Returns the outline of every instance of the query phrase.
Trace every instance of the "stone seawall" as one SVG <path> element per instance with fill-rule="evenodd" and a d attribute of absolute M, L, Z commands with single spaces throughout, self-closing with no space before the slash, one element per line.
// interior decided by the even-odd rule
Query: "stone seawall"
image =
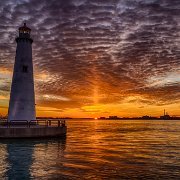
<path fill-rule="evenodd" d="M 42 137 L 56 137 L 65 136 L 66 134 L 67 128 L 66 126 L 58 127 L 52 127 L 38 126 L 36 127 L 37 126 L 29 128 L 27 127 L 13 127 L 9 128 L 5 127 L 0 127 L 0 138 L 32 138 L 37 137 L 35 138 Z"/>

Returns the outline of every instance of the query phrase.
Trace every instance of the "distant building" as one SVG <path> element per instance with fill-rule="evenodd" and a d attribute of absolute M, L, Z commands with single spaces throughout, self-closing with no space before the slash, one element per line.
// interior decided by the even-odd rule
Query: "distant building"
<path fill-rule="evenodd" d="M 144 117 L 143 115 L 141 119 L 151 119 L 151 117 L 146 115 Z"/>
<path fill-rule="evenodd" d="M 109 116 L 109 119 L 119 119 L 119 117 L 117 116 Z"/>
<path fill-rule="evenodd" d="M 159 117 L 161 118 L 160 119 L 168 120 L 171 119 L 171 118 L 165 110 L 164 108 L 164 115 Z"/>
<path fill-rule="evenodd" d="M 154 120 L 159 118 L 155 117 L 146 115 L 144 116 L 143 116 L 139 119 L 150 120 Z"/>
<path fill-rule="evenodd" d="M 162 119 L 167 120 L 172 118 L 168 115 L 164 115 L 159 117 L 161 118 L 159 119 Z"/>
<path fill-rule="evenodd" d="M 102 120 L 106 119 L 106 117 L 101 117 L 98 119 Z"/>

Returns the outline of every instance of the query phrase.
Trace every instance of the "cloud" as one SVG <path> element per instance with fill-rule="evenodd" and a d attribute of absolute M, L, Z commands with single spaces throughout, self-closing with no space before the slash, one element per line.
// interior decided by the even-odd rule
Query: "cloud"
<path fill-rule="evenodd" d="M 37 94 L 45 96 L 50 94 L 53 97 L 62 97 L 56 105 L 49 99 L 45 98 L 38 103 L 48 103 L 48 106 L 73 107 L 80 107 L 92 104 L 95 102 L 105 104 L 112 103 L 118 103 L 127 97 L 133 95 L 140 95 L 147 100 L 146 104 L 151 103 L 159 105 L 173 103 L 179 100 L 179 79 L 173 78 L 168 84 L 162 80 L 160 87 L 152 86 L 150 80 L 164 77 L 168 74 L 174 73 L 174 76 L 178 75 L 179 62 L 180 56 L 180 4 L 179 0 L 128 0 L 124 1 L 120 0 L 65 0 L 54 0 L 50 1 L 46 0 L 29 0 L 25 1 L 21 0 L 2 0 L 0 3 L 0 37 L 1 41 L 0 46 L 0 66 L 12 70 L 15 53 L 15 44 L 14 39 L 18 28 L 25 20 L 32 31 L 32 36 L 34 40 L 33 47 L 33 58 L 35 70 L 35 74 L 42 74 L 49 76 L 42 81 L 36 77 L 35 81 Z M 61 101 L 64 97 L 71 101 Z M 5 90 L 1 85 L 1 91 Z M 97 88 L 99 90 L 94 93 Z"/>

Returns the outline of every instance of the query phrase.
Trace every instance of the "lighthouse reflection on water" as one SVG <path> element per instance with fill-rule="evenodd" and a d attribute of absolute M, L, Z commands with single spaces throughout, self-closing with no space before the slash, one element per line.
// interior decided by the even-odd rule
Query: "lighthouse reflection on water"
<path fill-rule="evenodd" d="M 1 148 L 3 148 L 5 153 L 1 155 L 2 161 L 0 168 L 1 174 L 0 176 L 4 178 L 13 179 L 28 179 L 31 177 L 38 177 L 38 178 L 46 176 L 47 171 L 46 173 L 45 168 L 46 170 L 47 166 L 52 168 L 53 166 L 57 165 L 57 158 L 59 163 L 58 166 L 62 166 L 62 160 L 64 155 L 64 151 L 66 147 L 66 139 L 60 139 L 54 138 L 56 139 L 41 140 L 43 139 L 37 140 L 33 139 L 25 140 L 19 139 L 18 141 L 17 139 L 5 140 L 0 144 Z M 45 161 L 49 159 L 52 159 L 51 164 Z"/>

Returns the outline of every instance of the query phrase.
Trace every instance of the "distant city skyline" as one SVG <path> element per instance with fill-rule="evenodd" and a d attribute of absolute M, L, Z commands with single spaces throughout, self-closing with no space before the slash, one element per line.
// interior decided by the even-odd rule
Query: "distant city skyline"
<path fill-rule="evenodd" d="M 15 39 L 17 35 L 17 30 L 25 21 L 32 30 L 33 44 L 33 55 L 35 82 L 36 104 L 37 116 L 58 117 L 91 117 L 112 116 L 129 117 L 149 115 L 158 117 L 162 115 L 165 108 L 170 116 L 179 116 L 180 112 L 180 78 L 179 74 L 180 44 L 180 4 L 179 0 L 136 0 L 132 1 L 108 0 L 104 1 L 90 0 L 55 0 L 51 1 L 45 0 L 41 1 L 27 0 L 2 0 L 0 3 L 0 40 L 0 114 L 6 115 L 8 110 L 10 91 L 16 47 Z"/>

